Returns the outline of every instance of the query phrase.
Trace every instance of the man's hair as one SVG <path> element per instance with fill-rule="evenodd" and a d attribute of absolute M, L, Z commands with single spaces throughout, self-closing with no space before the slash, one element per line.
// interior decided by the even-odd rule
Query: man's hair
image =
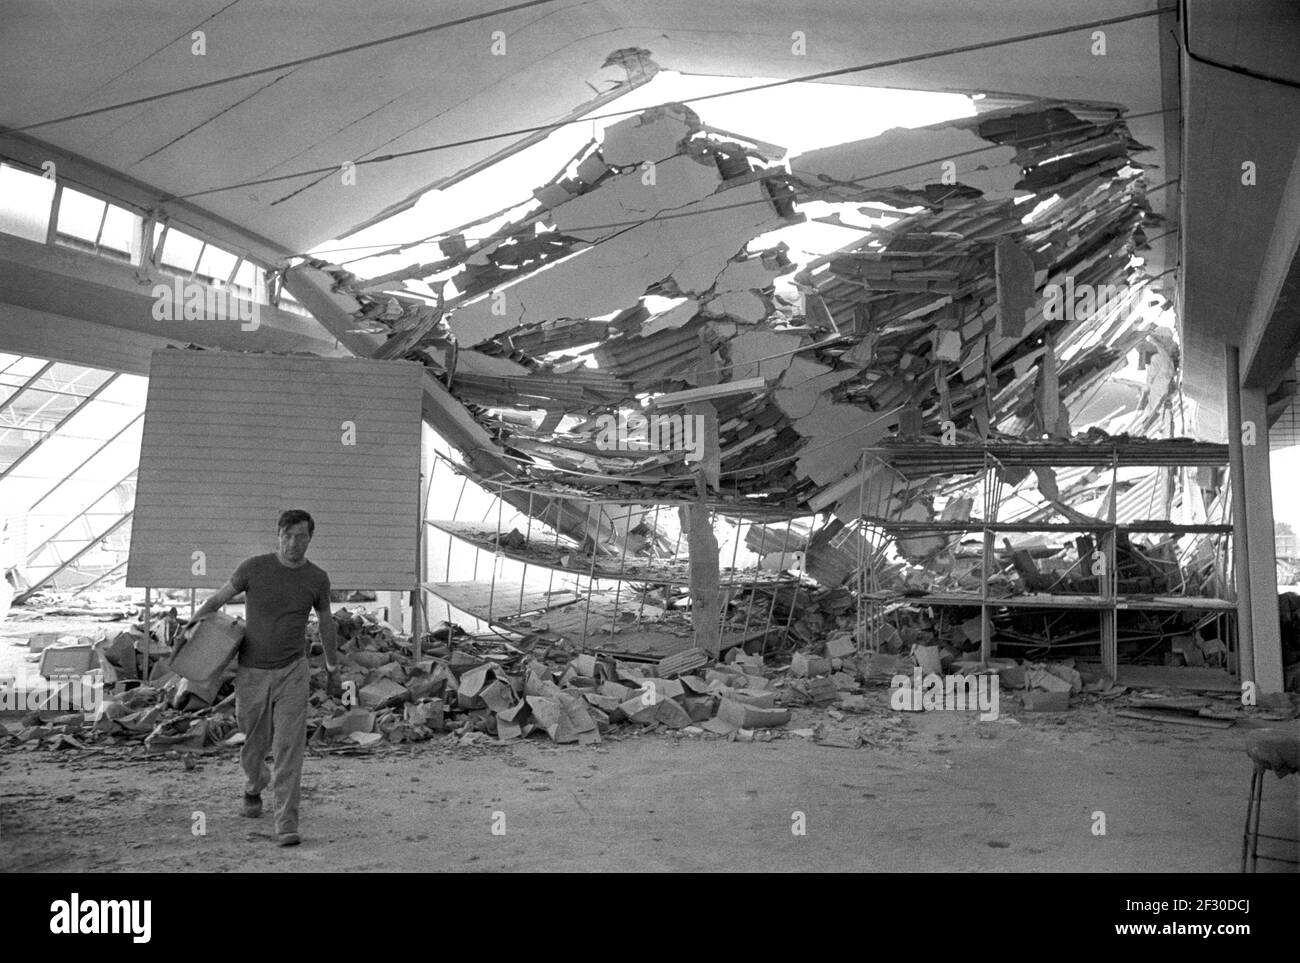
<path fill-rule="evenodd" d="M 314 535 L 314 521 L 311 515 L 304 510 L 297 509 L 285 510 L 280 516 L 277 528 L 278 532 L 304 521 L 307 523 L 309 536 Z"/>

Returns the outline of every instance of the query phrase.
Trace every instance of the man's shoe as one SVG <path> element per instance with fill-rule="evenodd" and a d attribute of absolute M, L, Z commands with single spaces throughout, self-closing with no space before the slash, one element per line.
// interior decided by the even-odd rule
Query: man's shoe
<path fill-rule="evenodd" d="M 242 815 L 251 818 L 256 818 L 261 816 L 262 812 L 262 802 L 260 794 L 254 795 L 244 794 L 243 801 Z"/>
<path fill-rule="evenodd" d="M 279 834 L 277 844 L 282 847 L 295 846 L 300 844 L 301 840 L 299 834 L 294 832 Z"/>

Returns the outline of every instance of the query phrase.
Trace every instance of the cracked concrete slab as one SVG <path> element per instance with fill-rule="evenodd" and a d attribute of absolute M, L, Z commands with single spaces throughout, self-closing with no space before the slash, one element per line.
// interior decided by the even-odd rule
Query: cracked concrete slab
<path fill-rule="evenodd" d="M 782 374 L 792 361 L 791 353 L 804 341 L 803 335 L 755 329 L 739 333 L 730 343 L 733 380 L 742 380 L 757 376 L 772 379 Z"/>
<path fill-rule="evenodd" d="M 448 323 L 463 345 L 472 345 L 522 324 L 568 317 L 597 317 L 620 310 L 642 298 L 649 286 L 670 277 L 684 294 L 709 290 L 730 259 L 752 239 L 782 223 L 760 182 L 750 182 L 731 189 L 722 190 L 683 207 L 681 212 L 702 215 L 650 220 L 608 238 L 452 311 Z"/>
<path fill-rule="evenodd" d="M 791 169 L 795 176 L 814 185 L 824 178 L 839 182 L 851 182 L 854 188 L 864 191 L 902 186 L 915 187 L 956 182 L 979 190 L 989 199 L 1007 198 L 1016 194 L 1015 185 L 1022 177 L 1014 148 L 995 145 L 969 130 L 951 126 L 914 129 L 892 128 L 875 137 L 811 151 L 791 159 Z"/>
<path fill-rule="evenodd" d="M 859 371 L 852 369 L 836 371 L 827 366 L 798 357 L 792 357 L 781 379 L 781 387 L 775 394 L 776 403 L 790 418 L 801 419 L 813 412 L 824 394 L 836 385 L 858 377 Z M 801 431 L 800 421 L 796 421 L 796 429 Z"/>
<path fill-rule="evenodd" d="M 614 124 L 605 130 L 601 153 L 607 163 L 617 167 L 639 164 L 645 161 L 661 161 L 678 153 L 681 145 L 699 126 L 698 120 L 693 120 L 693 114 L 684 108 L 669 107 L 647 111 Z"/>
<path fill-rule="evenodd" d="M 761 321 L 771 313 L 771 304 L 760 292 L 771 287 L 775 278 L 793 270 L 793 265 L 782 267 L 769 266 L 761 257 L 742 260 L 732 260 L 722 272 L 714 288 L 714 297 L 705 302 L 703 310 L 707 314 L 718 316 L 726 315 L 756 322 Z"/>
<path fill-rule="evenodd" d="M 573 198 L 552 210 L 551 215 L 557 229 L 567 235 L 594 242 L 626 229 L 624 222 L 683 208 L 712 194 L 723 182 L 716 167 L 679 154 L 656 165 L 654 183 L 648 185 L 642 172 L 634 171 L 612 177 L 596 190 Z"/>

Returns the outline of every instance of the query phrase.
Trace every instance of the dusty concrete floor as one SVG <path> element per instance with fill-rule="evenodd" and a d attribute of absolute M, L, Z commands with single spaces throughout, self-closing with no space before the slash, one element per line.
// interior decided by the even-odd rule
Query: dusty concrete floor
<path fill-rule="evenodd" d="M 997 722 L 978 722 L 973 713 L 891 713 L 885 689 L 873 689 L 873 709 L 836 725 L 861 724 L 868 748 L 834 749 L 787 734 L 765 744 L 692 739 L 661 732 L 624 736 L 594 748 L 555 747 L 540 737 L 506 746 L 460 746 L 450 737 L 411 747 L 386 747 L 372 756 L 309 756 L 305 767 L 300 848 L 276 848 L 269 816 L 253 822 L 238 815 L 242 779 L 234 749 L 198 756 L 195 770 L 186 770 L 180 757 L 140 759 L 138 746 L 92 752 L 0 751 L 0 871 L 646 870 L 1237 872 L 1250 766 L 1243 749 L 1250 729 L 1211 730 L 1114 718 L 1111 706 L 1095 702 L 1059 715 L 1026 713 L 1006 706 Z M 1300 776 L 1267 777 L 1263 832 L 1300 837 Z M 0 623 L 0 673 L 26 668 L 25 648 L 9 644 L 35 631 L 90 631 L 102 622 L 53 619 Z M 791 730 L 827 719 L 820 711 L 797 710 Z M 192 834 L 196 811 L 206 815 L 206 836 Z M 1105 813 L 1105 835 L 1093 835 L 1095 812 Z M 803 813 L 806 835 L 794 835 L 795 813 Z M 1293 869 L 1261 861 L 1261 872 Z"/>
<path fill-rule="evenodd" d="M 190 772 L 178 757 L 141 761 L 122 755 L 18 751 L 0 755 L 0 871 L 640 870 L 645 871 L 1145 871 L 1236 872 L 1249 776 L 1244 729 L 1202 730 L 1110 719 L 1097 708 L 985 724 L 958 713 L 892 714 L 886 708 L 861 718 L 874 746 L 853 750 L 820 746 L 793 736 L 751 745 L 646 734 L 585 748 L 556 747 L 535 739 L 505 747 L 460 747 L 451 740 L 387 749 L 371 757 L 309 757 L 305 769 L 301 848 L 283 850 L 273 846 L 270 820 L 239 817 L 240 776 L 233 750 L 201 757 Z M 1268 778 L 1262 829 L 1275 835 L 1297 835 L 1297 779 Z M 206 814 L 206 836 L 191 834 L 195 812 Z M 1097 811 L 1105 814 L 1105 836 L 1092 834 Z M 796 811 L 805 816 L 806 836 L 793 834 Z"/>

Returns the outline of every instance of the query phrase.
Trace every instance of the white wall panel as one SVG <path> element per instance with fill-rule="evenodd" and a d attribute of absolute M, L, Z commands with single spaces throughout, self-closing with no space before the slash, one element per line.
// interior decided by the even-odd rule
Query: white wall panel
<path fill-rule="evenodd" d="M 325 570 L 338 588 L 411 589 L 416 583 L 422 368 L 417 363 L 162 349 L 152 356 L 126 585 L 219 588 L 245 557 L 276 550 L 276 520 L 283 510 L 300 507 L 311 513 L 317 526 L 307 557 Z M 194 552 L 203 552 L 204 573 L 194 573 Z M 355 424 L 355 444 L 347 444 L 345 423 Z"/>

